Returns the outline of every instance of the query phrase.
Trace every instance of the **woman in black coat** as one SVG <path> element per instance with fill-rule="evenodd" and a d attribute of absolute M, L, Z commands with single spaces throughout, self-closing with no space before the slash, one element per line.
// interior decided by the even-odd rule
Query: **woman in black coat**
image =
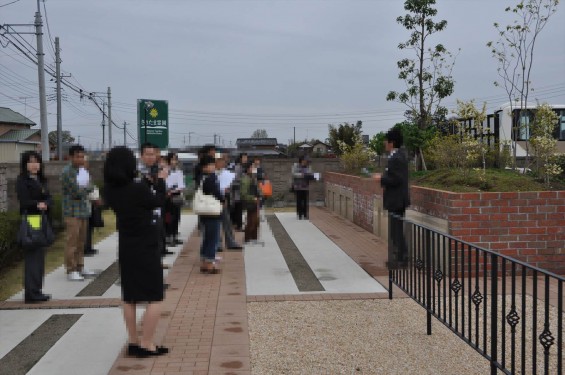
<path fill-rule="evenodd" d="M 164 354 L 168 352 L 167 348 L 155 346 L 153 338 L 160 315 L 160 302 L 164 299 L 161 259 L 158 243 L 159 233 L 154 210 L 164 205 L 166 192 L 165 179 L 168 172 L 166 169 L 160 170 L 158 176 L 151 181 L 148 177 L 136 178 L 136 161 L 132 151 L 125 147 L 115 147 L 109 152 L 104 166 L 105 198 L 108 205 L 116 214 L 119 237 L 119 260 L 124 316 L 129 339 L 128 354 L 137 357 L 144 357 Z M 143 323 L 143 336 L 139 342 L 137 334 L 136 303 L 147 302 Z"/>
<path fill-rule="evenodd" d="M 47 187 L 47 182 L 44 176 L 41 156 L 36 151 L 26 151 L 21 156 L 20 172 L 16 182 L 16 190 L 20 208 L 20 214 L 37 215 L 46 214 L 51 204 L 51 196 Z M 50 296 L 42 292 L 44 275 L 45 253 L 45 249 L 39 246 L 38 248 L 25 250 L 24 277 L 24 297 L 26 303 L 42 302 L 50 300 Z"/>

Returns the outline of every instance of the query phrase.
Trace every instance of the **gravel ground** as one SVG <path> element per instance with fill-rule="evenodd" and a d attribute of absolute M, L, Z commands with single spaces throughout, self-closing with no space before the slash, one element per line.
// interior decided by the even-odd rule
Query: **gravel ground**
<path fill-rule="evenodd" d="M 248 303 L 251 346 L 252 373 L 256 375 L 279 374 L 376 374 L 489 374 L 489 363 L 440 323 L 433 320 L 433 335 L 427 337 L 425 310 L 410 299 L 387 299 L 356 301 L 284 302 Z"/>

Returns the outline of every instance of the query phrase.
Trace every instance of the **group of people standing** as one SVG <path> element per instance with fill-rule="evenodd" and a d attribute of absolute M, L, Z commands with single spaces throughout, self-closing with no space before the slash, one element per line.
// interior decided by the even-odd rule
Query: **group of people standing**
<path fill-rule="evenodd" d="M 167 348 L 155 345 L 153 339 L 165 290 L 162 261 L 162 256 L 173 253 L 166 248 L 181 244 L 178 235 L 185 185 L 177 154 L 171 153 L 162 158 L 158 147 L 149 143 L 141 145 L 139 162 L 131 150 L 125 147 L 115 147 L 107 153 L 103 171 L 104 191 L 99 192 L 92 180 L 87 167 L 86 151 L 79 144 L 69 149 L 69 164 L 61 171 L 62 205 L 66 228 L 65 267 L 68 281 L 81 281 L 96 274 L 84 266 L 85 246 L 91 251 L 87 238 L 98 220 L 91 220 L 93 207 L 98 208 L 103 204 L 114 211 L 119 235 L 118 252 L 124 316 L 129 342 L 127 352 L 129 356 L 142 357 L 162 355 L 168 352 Z M 240 250 L 243 246 L 236 241 L 235 231 L 244 231 L 245 245 L 257 242 L 260 222 L 260 211 L 265 199 L 267 177 L 258 158 L 251 160 L 243 153 L 231 165 L 229 155 L 220 153 L 214 146 L 205 146 L 199 153 L 199 159 L 194 171 L 195 188 L 221 202 L 222 208 L 220 215 L 200 215 L 199 220 L 201 235 L 201 272 L 213 274 L 220 272 L 217 253 L 223 250 L 221 231 L 224 232 L 225 248 Z M 41 157 L 37 152 L 25 152 L 21 158 L 21 172 L 16 182 L 21 214 L 47 214 L 53 204 L 44 173 Z M 26 250 L 25 261 L 25 302 L 42 302 L 50 298 L 42 289 L 44 274 L 44 248 Z M 292 168 L 292 189 L 296 194 L 298 219 L 308 219 L 308 196 L 309 184 L 314 178 L 306 159 L 302 158 Z M 146 302 L 142 336 L 138 335 L 136 313 L 136 306 Z"/>
<path fill-rule="evenodd" d="M 241 249 L 242 245 L 237 243 L 234 232 L 243 230 L 243 213 L 246 213 L 244 242 L 248 244 L 258 240 L 259 212 L 263 199 L 259 185 L 266 177 L 260 165 L 260 159 L 249 162 L 246 154 L 241 154 L 235 163 L 228 168 L 230 159 L 229 154 L 219 152 L 214 145 L 203 146 L 199 153 L 198 163 L 194 169 L 195 189 L 201 189 L 203 194 L 211 196 L 218 200 L 222 206 L 220 215 L 200 215 L 199 220 L 202 238 L 201 251 L 201 272 L 214 274 L 220 272 L 217 253 L 223 250 L 221 233 L 223 228 L 225 246 L 229 249 Z"/>

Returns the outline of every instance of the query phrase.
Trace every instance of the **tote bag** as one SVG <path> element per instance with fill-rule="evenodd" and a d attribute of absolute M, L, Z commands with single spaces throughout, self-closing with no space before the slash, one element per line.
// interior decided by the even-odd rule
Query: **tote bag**
<path fill-rule="evenodd" d="M 207 216 L 219 216 L 222 211 L 222 206 L 221 202 L 211 195 L 207 195 L 203 193 L 203 187 L 204 179 L 203 179 L 198 189 L 195 193 L 193 201 L 193 212 L 198 215 Z"/>
<path fill-rule="evenodd" d="M 37 215 L 28 215 L 24 213 L 22 216 L 19 230 L 17 236 L 17 243 L 25 250 L 29 250 L 43 247 L 47 247 L 54 243 L 55 237 L 50 224 L 45 214 Z"/>

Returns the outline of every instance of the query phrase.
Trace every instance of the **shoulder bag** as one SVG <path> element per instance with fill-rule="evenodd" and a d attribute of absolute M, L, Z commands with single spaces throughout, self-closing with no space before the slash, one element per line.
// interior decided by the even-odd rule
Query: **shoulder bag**
<path fill-rule="evenodd" d="M 205 216 L 220 216 L 222 211 L 222 205 L 220 201 L 211 195 L 207 195 L 203 193 L 203 189 L 204 177 L 201 182 L 199 187 L 195 193 L 193 201 L 193 212 L 198 215 Z"/>
<path fill-rule="evenodd" d="M 28 250 L 50 246 L 55 240 L 55 236 L 45 213 L 37 215 L 29 215 L 25 212 L 21 218 L 20 227 L 17 236 L 17 242 L 24 250 Z"/>

